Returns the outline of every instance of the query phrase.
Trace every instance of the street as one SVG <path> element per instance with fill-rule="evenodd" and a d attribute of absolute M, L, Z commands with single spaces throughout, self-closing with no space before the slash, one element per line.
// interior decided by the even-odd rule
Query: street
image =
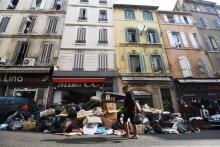
<path fill-rule="evenodd" d="M 204 130 L 200 133 L 190 133 L 177 135 L 173 134 L 163 134 L 139 136 L 139 139 L 128 139 L 117 136 L 104 136 L 100 135 L 90 136 L 72 136 L 70 137 L 50 134 L 42 133 L 28 132 L 24 132 L 0 131 L 0 147 L 70 147 L 68 146 L 75 147 L 102 147 L 131 147 L 168 147 L 172 146 L 179 147 L 186 147 L 184 146 L 191 147 L 219 147 L 220 141 L 220 130 Z"/>

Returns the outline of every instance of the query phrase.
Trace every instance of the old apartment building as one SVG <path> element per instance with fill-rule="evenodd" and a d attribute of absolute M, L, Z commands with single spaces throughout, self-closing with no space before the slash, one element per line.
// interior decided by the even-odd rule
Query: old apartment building
<path fill-rule="evenodd" d="M 113 91 L 113 85 L 114 79 L 116 75 L 115 68 L 115 62 L 114 55 L 115 57 L 114 42 L 113 15 L 113 0 L 75 0 L 73 1 L 69 1 L 67 8 L 67 13 L 65 21 L 63 36 L 61 47 L 57 63 L 57 70 L 53 73 L 54 93 L 54 102 L 60 103 L 61 99 L 65 101 L 77 103 L 88 101 L 90 97 L 95 96 L 99 96 L 105 91 Z"/>
<path fill-rule="evenodd" d="M 57 60 L 58 55 L 58 51 L 60 47 L 64 20 L 66 11 L 66 0 L 1 0 L 0 3 L 0 62 L 1 65 L 0 70 L 0 95 L 11 96 L 17 96 L 28 97 L 30 101 L 36 101 L 40 104 L 46 105 L 50 101 L 52 88 L 50 88 L 53 65 Z"/>
<path fill-rule="evenodd" d="M 116 59 L 117 63 L 118 75 L 118 86 L 120 90 L 125 84 L 130 86 L 131 90 L 133 90 L 136 99 L 142 104 L 146 103 L 151 106 L 156 108 L 163 109 L 170 111 L 178 111 L 178 107 L 174 87 L 171 76 L 168 62 L 166 52 L 162 38 L 162 36 L 158 21 L 156 12 L 158 8 L 157 6 L 136 5 L 122 4 L 114 4 L 114 16 L 115 30 Z"/>

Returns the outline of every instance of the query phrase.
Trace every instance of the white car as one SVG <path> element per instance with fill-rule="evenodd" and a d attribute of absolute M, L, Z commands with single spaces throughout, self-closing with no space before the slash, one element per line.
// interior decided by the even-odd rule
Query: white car
<path fill-rule="evenodd" d="M 220 114 L 215 114 L 217 115 L 212 115 L 209 120 L 210 125 L 214 127 L 216 126 L 220 126 Z"/>

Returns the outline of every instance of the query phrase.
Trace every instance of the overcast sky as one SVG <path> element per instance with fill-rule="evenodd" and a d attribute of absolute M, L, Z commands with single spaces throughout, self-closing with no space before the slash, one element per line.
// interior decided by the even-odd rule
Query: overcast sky
<path fill-rule="evenodd" d="M 159 9 L 162 10 L 172 10 L 175 4 L 176 0 L 116 0 L 117 3 L 121 3 L 134 4 L 139 4 L 152 5 L 159 6 Z M 206 0 L 209 1 L 215 2 L 220 5 L 220 0 Z"/>

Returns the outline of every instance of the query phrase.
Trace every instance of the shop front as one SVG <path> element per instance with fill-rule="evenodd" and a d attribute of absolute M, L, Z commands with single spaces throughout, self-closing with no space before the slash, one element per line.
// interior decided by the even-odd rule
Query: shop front
<path fill-rule="evenodd" d="M 48 98 L 50 92 L 51 82 L 52 68 L 50 67 L 26 67 L 23 66 L 19 67 L 1 67 L 0 70 L 0 78 L 1 96 L 14 96 L 28 98 L 30 103 L 36 102 L 39 104 L 44 105 L 46 106 Z"/>
<path fill-rule="evenodd" d="M 53 100 L 51 100 L 51 103 L 56 103 L 60 104 L 61 102 L 72 103 L 78 104 L 87 102 L 89 101 L 91 97 L 95 96 L 99 98 L 101 98 L 101 96 L 104 92 L 108 91 L 109 92 L 113 92 L 113 77 L 106 77 L 95 74 L 92 74 L 92 72 L 80 72 L 83 74 L 77 74 L 77 76 L 70 75 L 64 74 L 66 72 L 60 72 L 56 73 L 55 71 L 53 78 L 53 83 L 54 87 L 53 91 Z"/>
<path fill-rule="evenodd" d="M 124 77 L 126 76 L 119 78 L 120 88 L 121 90 L 124 85 L 128 85 L 133 92 L 135 99 L 138 100 L 141 105 L 147 104 L 152 107 L 155 108 L 159 109 L 163 109 L 166 111 L 174 112 L 178 112 L 178 105 L 176 99 L 175 91 L 173 82 L 171 78 L 172 77 Z"/>
<path fill-rule="evenodd" d="M 208 110 L 210 115 L 216 114 L 216 113 L 220 112 L 220 79 L 176 79 L 175 82 L 177 88 L 178 96 L 180 100 L 180 104 L 181 112 L 185 114 L 185 117 L 200 116 L 202 115 L 200 110 L 204 105 L 204 108 Z"/>

